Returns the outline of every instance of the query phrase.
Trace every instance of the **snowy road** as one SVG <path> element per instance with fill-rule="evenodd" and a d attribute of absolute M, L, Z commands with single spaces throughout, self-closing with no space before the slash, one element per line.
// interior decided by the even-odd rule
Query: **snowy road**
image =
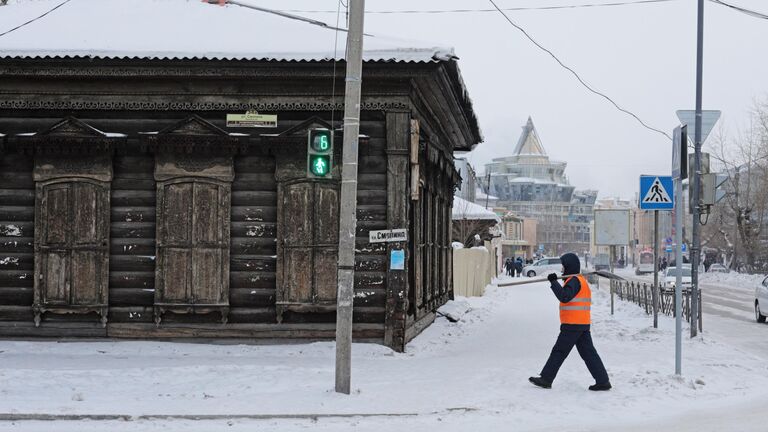
<path fill-rule="evenodd" d="M 593 381 L 575 351 L 566 362 L 552 390 L 535 389 L 526 378 L 539 372 L 558 333 L 557 303 L 545 283 L 513 288 L 489 288 L 485 297 L 468 299 L 472 309 L 456 324 L 441 318 L 408 346 L 408 353 L 398 354 L 378 345 L 355 344 L 353 354 L 353 395 L 343 396 L 333 393 L 333 343 L 278 346 L 189 344 L 146 342 L 107 342 L 73 343 L 0 341 L 0 419 L 28 414 L 74 415 L 123 415 L 128 420 L 39 422 L 33 421 L 0 421 L 0 430 L 117 431 L 249 431 L 256 430 L 379 431 L 385 428 L 440 427 L 440 431 L 493 430 L 539 431 L 694 430 L 698 432 L 730 430 L 764 432 L 764 401 L 768 393 L 768 364 L 765 357 L 735 345 L 735 338 L 713 333 L 684 343 L 684 377 L 673 377 L 673 320 L 663 316 L 660 329 L 651 329 L 648 317 L 634 304 L 619 303 L 611 318 L 606 290 L 595 292 L 593 336 L 615 386 L 611 392 L 594 394 L 585 389 Z M 223 415 L 195 422 L 189 416 Z"/>
<path fill-rule="evenodd" d="M 702 290 L 704 337 L 714 336 L 720 339 L 730 339 L 730 342 L 741 349 L 768 359 L 768 325 L 762 325 L 755 322 L 754 314 L 755 286 L 763 280 L 763 275 L 744 275 L 732 273 L 730 274 L 702 274 L 700 283 Z M 625 278 L 649 283 L 653 281 L 653 275 L 637 276 L 628 271 L 619 273 Z"/>

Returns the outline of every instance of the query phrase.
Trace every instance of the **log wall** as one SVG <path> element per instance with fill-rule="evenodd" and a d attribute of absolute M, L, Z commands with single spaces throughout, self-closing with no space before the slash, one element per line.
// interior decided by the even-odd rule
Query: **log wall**
<path fill-rule="evenodd" d="M 286 313 L 282 324 L 277 324 L 275 311 L 276 271 L 277 194 L 275 178 L 275 158 L 262 150 L 249 151 L 235 157 L 235 177 L 232 187 L 230 270 L 230 305 L 229 324 L 222 326 L 216 314 L 165 314 L 160 328 L 153 325 L 153 311 L 156 256 L 156 185 L 153 177 L 154 155 L 142 151 L 136 136 L 138 132 L 156 130 L 179 119 L 157 120 L 125 119 L 83 118 L 85 122 L 110 132 L 121 132 L 129 135 L 128 146 L 113 156 L 114 177 L 111 185 L 109 299 L 109 320 L 106 328 L 101 330 L 97 314 L 46 314 L 40 327 L 35 329 L 32 319 L 34 253 L 34 183 L 32 179 L 32 156 L 10 151 L 0 157 L 0 336 L 64 336 L 167 337 L 190 337 L 203 334 L 207 337 L 332 337 L 334 333 L 323 327 L 335 322 L 335 313 Z M 383 117 L 376 116 L 361 123 L 361 133 L 370 136 L 360 147 L 358 196 L 354 314 L 358 337 L 383 341 L 387 271 L 386 245 L 368 243 L 368 230 L 387 229 L 387 182 L 386 127 Z M 35 128 L 39 130 L 56 121 L 52 118 L 29 119 L 24 130 Z M 280 130 L 299 124 L 298 119 L 280 123 Z M 253 148 L 258 149 L 259 137 L 251 138 Z"/>

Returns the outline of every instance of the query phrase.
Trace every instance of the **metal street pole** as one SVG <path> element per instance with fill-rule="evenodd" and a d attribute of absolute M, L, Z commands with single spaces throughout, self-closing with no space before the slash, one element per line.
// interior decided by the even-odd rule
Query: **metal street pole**
<path fill-rule="evenodd" d="M 345 106 L 343 130 L 342 181 L 341 185 L 338 266 L 335 387 L 336 392 L 350 394 L 351 380 L 351 362 L 354 268 L 356 228 L 356 206 L 359 132 L 364 18 L 365 0 L 349 0 L 349 30 L 347 34 L 346 57 L 347 66 L 346 71 Z"/>
<path fill-rule="evenodd" d="M 699 224 L 700 216 L 701 174 L 702 99 L 703 55 L 704 0 L 698 0 L 697 58 L 696 73 L 696 94 L 694 147 L 695 151 L 695 167 L 692 185 L 693 189 L 694 209 L 693 213 L 692 246 L 690 251 L 692 271 L 691 276 L 692 281 L 691 292 L 691 311 L 690 315 L 691 325 L 691 337 L 695 337 L 697 333 L 698 311 L 698 271 L 700 243 L 700 229 Z"/>
<path fill-rule="evenodd" d="M 675 327 L 676 331 L 675 344 L 675 373 L 681 376 L 682 316 L 682 232 L 683 219 L 682 178 L 675 178 L 675 229 L 675 262 L 676 272 L 675 295 Z"/>
<path fill-rule="evenodd" d="M 653 324 L 654 328 L 658 328 L 658 293 L 659 285 L 658 281 L 659 259 L 658 245 L 659 229 L 659 211 L 655 210 L 654 213 L 654 242 L 653 249 L 654 271 L 654 280 L 652 290 L 653 314 Z"/>
<path fill-rule="evenodd" d="M 491 172 L 489 167 L 489 171 L 487 174 L 487 181 L 488 185 L 487 188 L 486 197 L 485 208 L 488 209 L 488 204 L 491 187 L 490 185 L 491 177 Z"/>

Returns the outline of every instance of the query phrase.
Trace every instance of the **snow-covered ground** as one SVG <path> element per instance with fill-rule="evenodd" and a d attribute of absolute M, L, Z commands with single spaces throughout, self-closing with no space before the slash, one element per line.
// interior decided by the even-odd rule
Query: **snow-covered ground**
<path fill-rule="evenodd" d="M 99 414 L 128 416 L 126 420 L 96 421 L 0 421 L 0 430 L 117 431 L 166 431 L 259 430 L 378 431 L 384 428 L 439 427 L 440 431 L 493 430 L 538 431 L 639 431 L 643 430 L 708 431 L 768 431 L 768 360 L 748 345 L 734 343 L 741 335 L 705 335 L 695 339 L 684 339 L 683 378 L 674 377 L 674 321 L 662 316 L 657 330 L 650 327 L 651 320 L 634 304 L 617 303 L 615 316 L 610 316 L 607 289 L 595 290 L 593 339 L 609 371 L 615 389 L 599 394 L 585 390 L 592 380 L 575 350 L 565 364 L 551 391 L 530 386 L 527 377 L 538 374 L 558 333 L 557 302 L 545 283 L 505 288 L 489 286 L 484 297 L 464 299 L 471 308 L 455 324 L 441 317 L 400 354 L 378 345 L 355 344 L 353 355 L 353 395 L 346 396 L 333 393 L 334 343 L 291 345 L 221 345 L 139 342 L 0 342 L 0 418 L 7 414 Z M 164 415 L 224 416 L 195 421 L 187 418 L 169 418 Z M 768 325 L 752 327 L 768 337 Z M 462 305 L 455 305 L 452 313 L 462 313 Z"/>

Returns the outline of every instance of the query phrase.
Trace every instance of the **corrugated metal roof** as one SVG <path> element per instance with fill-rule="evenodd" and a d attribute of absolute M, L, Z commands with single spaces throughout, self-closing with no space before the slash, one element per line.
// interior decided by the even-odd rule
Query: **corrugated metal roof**
<path fill-rule="evenodd" d="M 267 13 L 231 5 L 223 7 L 190 0 L 73 0 L 47 15 L 0 38 L 0 58 L 49 58 L 160 59 L 263 60 L 286 61 L 326 61 L 344 59 L 346 34 L 332 29 Z M 445 61 L 455 58 L 453 49 L 422 42 L 373 35 L 364 37 L 364 61 L 419 62 Z M 61 0 L 12 1 L 0 8 L 0 34 L 37 17 L 59 4 Z"/>

